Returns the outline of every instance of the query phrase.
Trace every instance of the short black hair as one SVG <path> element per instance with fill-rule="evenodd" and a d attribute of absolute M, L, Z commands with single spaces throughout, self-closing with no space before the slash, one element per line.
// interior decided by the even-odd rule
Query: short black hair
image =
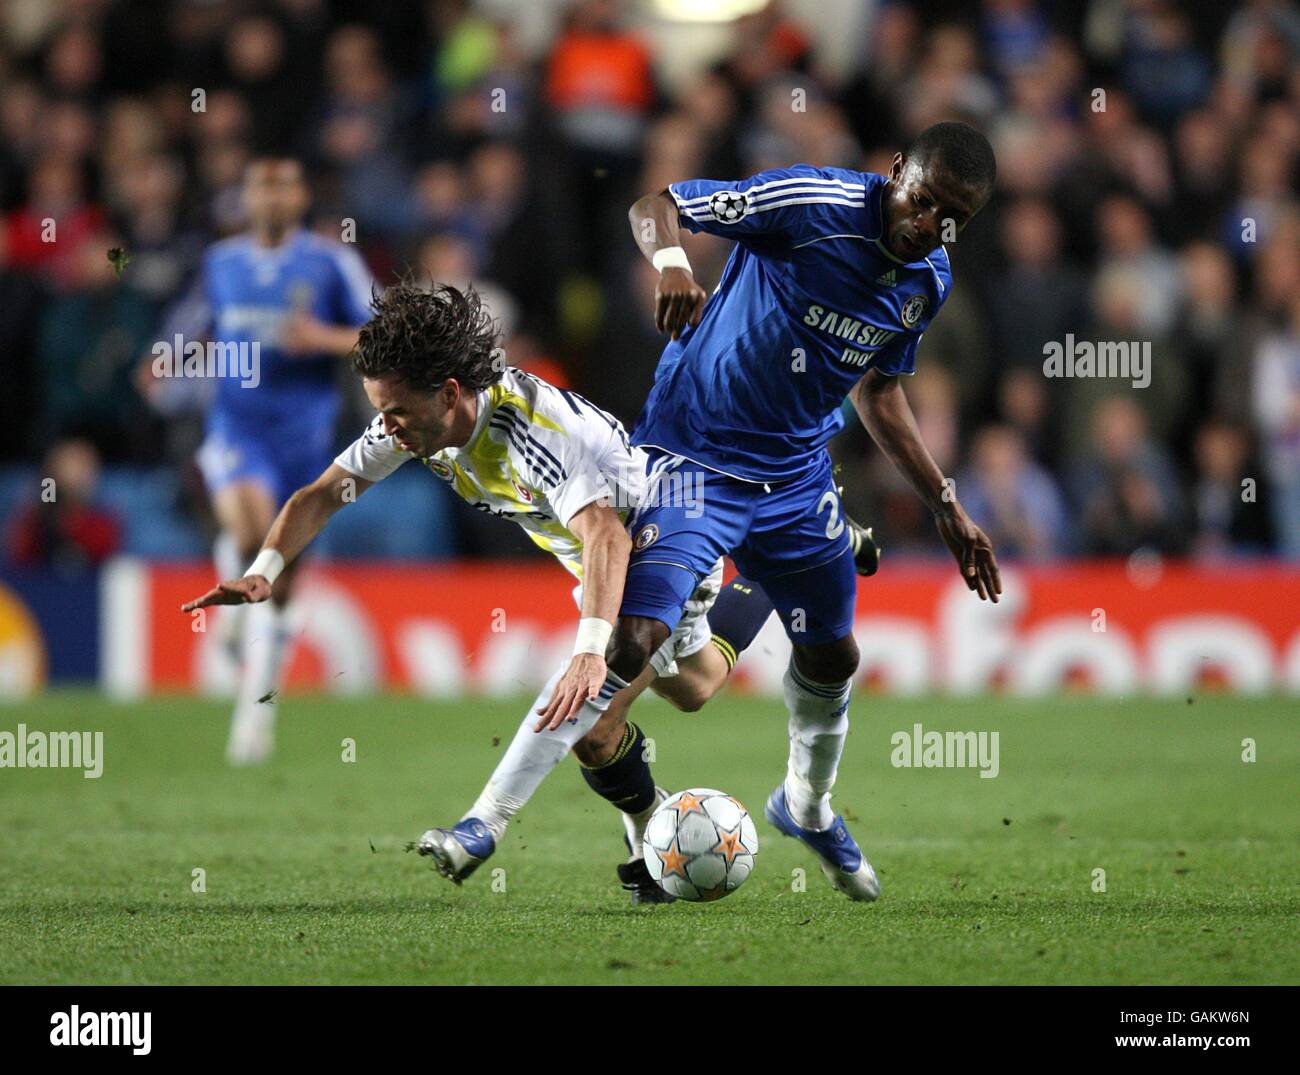
<path fill-rule="evenodd" d="M 409 388 L 428 393 L 436 392 L 448 378 L 454 378 L 467 390 L 477 391 L 499 381 L 506 366 L 497 353 L 498 329 L 472 285 L 463 291 L 447 284 L 425 288 L 407 279 L 372 297 L 373 317 L 362 328 L 352 356 L 353 369 L 364 378 L 394 376 Z"/>
<path fill-rule="evenodd" d="M 961 122 L 942 122 L 926 128 L 911 141 L 903 155 L 909 160 L 914 160 L 922 166 L 934 162 L 955 179 L 985 191 L 992 191 L 996 177 L 996 162 L 993 150 L 985 135 L 973 127 Z"/>

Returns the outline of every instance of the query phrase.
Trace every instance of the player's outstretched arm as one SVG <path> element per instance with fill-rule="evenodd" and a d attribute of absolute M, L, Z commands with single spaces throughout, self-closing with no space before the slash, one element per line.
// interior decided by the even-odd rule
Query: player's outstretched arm
<path fill-rule="evenodd" d="M 621 519 L 611 506 L 597 501 L 585 506 L 569 520 L 568 529 L 583 541 L 583 605 L 574 655 L 545 708 L 538 710 L 540 718 L 534 730 L 554 730 L 566 720 L 574 718 L 585 702 L 596 697 L 607 677 L 605 651 L 616 620 L 621 602 L 631 548 L 631 539 Z"/>
<path fill-rule="evenodd" d="M 669 333 L 674 340 L 689 325 L 699 325 L 708 298 L 707 293 L 695 280 L 681 245 L 677 205 L 669 194 L 664 191 L 642 197 L 629 210 L 629 219 L 635 240 L 642 253 L 661 274 L 656 290 L 655 326 L 657 331 Z"/>
<path fill-rule="evenodd" d="M 361 494 L 374 483 L 349 472 L 337 464 L 332 464 L 315 482 L 296 491 L 285 504 L 271 526 L 260 554 L 244 577 L 220 583 L 202 596 L 182 605 L 183 613 L 210 606 L 260 602 L 270 597 L 275 579 L 287 564 L 293 561 L 324 527 L 338 509 Z"/>
<path fill-rule="evenodd" d="M 851 398 L 865 428 L 933 513 L 939 533 L 957 561 L 967 585 L 983 599 L 997 602 L 1002 589 L 998 566 L 990 540 L 965 512 L 924 443 L 898 378 L 870 370 L 855 386 Z"/>

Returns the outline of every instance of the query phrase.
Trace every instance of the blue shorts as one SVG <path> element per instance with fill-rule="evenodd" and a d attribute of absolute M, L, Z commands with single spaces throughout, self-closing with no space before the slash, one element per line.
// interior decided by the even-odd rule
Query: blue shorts
<path fill-rule="evenodd" d="M 334 422 L 333 409 L 308 416 L 313 420 L 285 423 L 260 417 L 241 416 L 215 407 L 208 415 L 205 438 L 198 451 L 197 461 L 210 495 L 235 482 L 254 482 L 264 487 L 279 507 L 298 489 L 315 481 L 333 460 Z"/>
<path fill-rule="evenodd" d="M 654 449 L 649 449 L 648 484 L 644 500 L 628 522 L 633 544 L 620 615 L 655 618 L 674 630 L 684 603 L 722 555 L 730 555 L 740 573 L 761 585 L 772 601 L 793 643 L 818 646 L 851 634 L 856 602 L 856 571 L 828 454 L 808 473 L 786 482 L 764 485 L 739 480 Z"/>

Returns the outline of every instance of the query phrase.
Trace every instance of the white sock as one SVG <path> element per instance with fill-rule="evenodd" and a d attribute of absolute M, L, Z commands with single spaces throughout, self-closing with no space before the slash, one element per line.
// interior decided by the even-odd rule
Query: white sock
<path fill-rule="evenodd" d="M 539 718 L 535 711 L 545 706 L 567 666 L 567 661 L 552 676 L 528 710 L 518 731 L 476 801 L 464 817 L 477 817 L 489 826 L 495 841 L 501 839 L 511 818 L 525 805 L 546 777 L 565 757 L 576 743 L 588 733 L 608 707 L 612 694 L 628 684 L 612 673 L 597 700 L 584 703 L 573 722 L 565 721 L 557 730 L 533 731 Z"/>
<path fill-rule="evenodd" d="M 235 538 L 228 531 L 223 531 L 218 534 L 213 546 L 213 560 L 220 580 L 227 580 L 241 577 L 247 565 L 242 561 Z"/>
<path fill-rule="evenodd" d="M 213 548 L 213 559 L 218 579 L 224 581 L 241 577 L 247 565 L 242 561 L 235 538 L 228 532 L 222 531 L 215 540 Z M 220 606 L 217 614 L 218 626 L 222 640 L 232 646 L 238 646 L 248 606 L 242 605 Z"/>
<path fill-rule="evenodd" d="M 848 729 L 847 707 L 851 683 L 825 684 L 814 683 L 796 671 L 792 660 L 783 681 L 785 699 L 790 716 L 789 723 L 790 751 L 785 784 L 787 803 L 796 823 L 805 828 L 823 831 L 833 823 L 834 815 L 830 806 L 830 796 Z"/>
<path fill-rule="evenodd" d="M 656 794 L 654 802 L 642 812 L 636 814 L 622 813 L 622 817 L 630 846 L 630 855 L 629 862 L 644 858 L 644 850 L 643 845 L 646 831 L 650 818 L 663 800 L 662 795 Z"/>
<path fill-rule="evenodd" d="M 272 600 L 247 606 L 242 644 L 243 666 L 237 697 L 232 727 L 232 741 L 242 736 L 270 733 L 274 725 L 276 700 L 261 701 L 279 687 L 281 669 L 289 634 L 286 614 Z"/>

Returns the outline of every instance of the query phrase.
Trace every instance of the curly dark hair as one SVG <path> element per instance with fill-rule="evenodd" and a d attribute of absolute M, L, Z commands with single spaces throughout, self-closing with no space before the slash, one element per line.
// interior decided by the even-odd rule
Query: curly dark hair
<path fill-rule="evenodd" d="M 467 390 L 476 391 L 499 381 L 506 366 L 497 352 L 498 328 L 472 286 L 462 291 L 447 284 L 424 288 L 407 278 L 372 298 L 373 317 L 362 328 L 352 356 L 353 369 L 365 379 L 393 376 L 410 388 L 432 394 L 449 378 L 454 378 Z"/>

